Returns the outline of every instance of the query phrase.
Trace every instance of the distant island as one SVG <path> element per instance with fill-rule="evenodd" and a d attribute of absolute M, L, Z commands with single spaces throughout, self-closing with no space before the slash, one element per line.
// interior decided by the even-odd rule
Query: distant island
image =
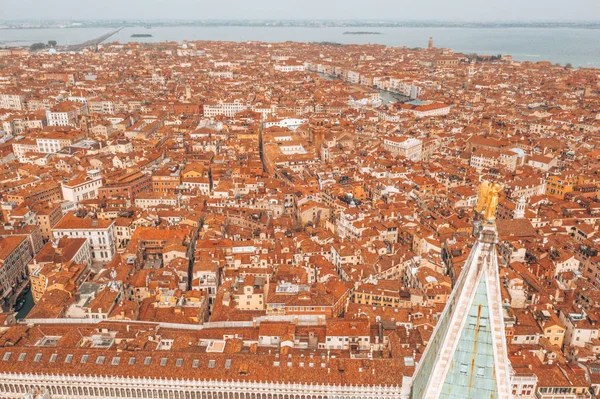
<path fill-rule="evenodd" d="M 136 34 L 132 34 L 131 37 L 139 38 L 144 37 L 153 37 L 153 35 L 151 34 L 143 33 L 139 34 L 140 33 Z"/>
<path fill-rule="evenodd" d="M 347 35 L 380 35 L 381 33 L 382 32 L 368 31 L 347 31 L 342 34 Z"/>
<path fill-rule="evenodd" d="M 343 46 L 343 44 L 335 42 L 326 41 L 322 41 L 320 42 L 312 42 L 321 45 L 341 46 Z"/>

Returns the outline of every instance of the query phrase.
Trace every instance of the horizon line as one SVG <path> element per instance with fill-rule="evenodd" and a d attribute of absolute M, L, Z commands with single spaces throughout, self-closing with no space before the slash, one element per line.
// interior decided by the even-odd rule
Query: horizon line
<path fill-rule="evenodd" d="M 223 21 L 227 22 L 232 21 L 277 21 L 281 22 L 288 21 L 294 21 L 299 22 L 303 21 L 326 22 L 393 22 L 397 23 L 406 22 L 457 22 L 480 23 L 557 23 L 565 24 L 570 23 L 600 23 L 600 19 L 513 19 L 486 19 L 482 20 L 466 19 L 444 19 L 420 18 L 398 19 L 370 18 L 215 18 L 140 18 L 91 18 L 83 17 L 81 18 L 36 18 L 0 19 L 0 22 L 16 22 L 49 21 L 55 22 L 62 21 L 85 21 L 90 22 L 94 21 L 101 22 L 112 21 L 110 22 L 127 21 L 158 21 L 162 22 L 191 21 Z"/>

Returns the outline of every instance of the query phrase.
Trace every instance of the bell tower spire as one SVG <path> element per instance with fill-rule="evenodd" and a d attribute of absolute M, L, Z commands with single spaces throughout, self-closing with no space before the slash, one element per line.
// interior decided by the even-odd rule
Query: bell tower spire
<path fill-rule="evenodd" d="M 510 386 L 510 367 L 507 353 L 504 328 L 496 247 L 498 241 L 495 220 L 498 193 L 501 189 L 500 185 L 484 182 L 481 187 L 477 210 L 481 215 L 483 220 L 475 222 L 475 230 L 477 238 L 446 306 L 416 369 L 412 386 L 412 399 L 460 399 L 471 398 L 508 399 L 512 397 Z"/>

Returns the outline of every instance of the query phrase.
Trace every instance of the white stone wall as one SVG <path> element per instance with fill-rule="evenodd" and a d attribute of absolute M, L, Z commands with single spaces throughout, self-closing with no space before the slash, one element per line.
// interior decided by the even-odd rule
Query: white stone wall
<path fill-rule="evenodd" d="M 25 373 L 21 374 L 9 373 L 0 373 L 0 393 L 3 398 L 24 398 L 27 393 L 37 390 L 48 389 L 52 399 L 91 398 L 105 399 L 120 398 L 154 398 L 177 399 L 408 399 L 409 389 L 398 386 L 391 387 L 377 386 L 376 387 L 343 385 L 264 383 L 237 381 L 199 381 L 145 378 L 58 375 Z"/>
<path fill-rule="evenodd" d="M 87 238 L 89 242 L 92 254 L 92 261 L 106 263 L 110 261 L 116 253 L 116 245 L 115 224 L 113 223 L 105 229 L 77 229 L 69 230 L 65 229 L 57 230 L 53 230 L 53 236 L 59 240 L 62 236 L 67 236 L 73 238 Z"/>
<path fill-rule="evenodd" d="M 78 185 L 74 186 L 70 186 L 67 184 L 62 184 L 62 190 L 63 198 L 69 201 L 73 202 L 77 204 L 83 200 L 92 199 L 97 198 L 98 194 L 98 190 L 102 185 L 102 178 L 98 178 L 96 179 L 90 180 Z"/>

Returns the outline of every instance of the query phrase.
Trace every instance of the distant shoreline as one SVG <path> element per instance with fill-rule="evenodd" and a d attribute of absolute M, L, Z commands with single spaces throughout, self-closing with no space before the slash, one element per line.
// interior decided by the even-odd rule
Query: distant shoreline
<path fill-rule="evenodd" d="M 347 35 L 378 35 L 382 34 L 381 32 L 377 32 L 361 31 L 347 31 L 342 34 Z"/>
<path fill-rule="evenodd" d="M 364 21 L 358 20 L 354 21 L 318 20 L 173 20 L 169 21 L 151 20 L 129 22 L 121 20 L 105 20 L 89 21 L 83 20 L 67 21 L 51 20 L 45 21 L 33 20 L 9 21 L 0 19 L 0 30 L 13 29 L 63 29 L 120 27 L 125 23 L 126 27 L 146 27 L 150 25 L 154 28 L 161 27 L 251 27 L 274 28 L 405 28 L 462 28 L 485 29 L 535 28 L 554 29 L 600 29 L 600 21 L 586 21 L 572 22 L 556 21 L 524 22 L 510 21 L 500 22 L 456 21 Z"/>
<path fill-rule="evenodd" d="M 335 27 L 326 28 L 310 27 L 260 27 L 256 26 L 236 27 L 183 26 L 177 27 L 157 26 L 156 21 L 152 25 L 152 30 L 147 30 L 147 23 L 141 24 L 136 20 L 136 24 L 126 23 L 124 29 L 109 41 L 117 41 L 123 44 L 130 42 L 163 42 L 204 41 L 241 41 L 276 42 L 280 41 L 301 42 L 314 42 L 338 46 L 346 45 L 373 44 L 414 48 L 427 46 L 428 37 L 433 37 L 436 47 L 450 48 L 462 53 L 495 54 L 511 54 L 515 61 L 527 61 L 536 62 L 542 60 L 564 65 L 568 63 L 581 68 L 600 68 L 600 61 L 597 56 L 600 52 L 600 29 L 485 29 L 463 28 L 400 28 L 367 28 L 353 27 L 349 28 Z M 104 28 L 83 26 L 78 29 L 72 28 L 18 29 L 0 31 L 0 47 L 27 47 L 37 42 L 45 42 L 44 38 L 56 40 L 62 44 L 82 43 L 101 36 L 117 28 Z M 378 35 L 342 34 L 345 32 L 382 32 Z M 130 37 L 131 34 L 152 33 L 152 37 Z M 531 38 L 541 39 L 536 45 L 532 44 Z"/>

